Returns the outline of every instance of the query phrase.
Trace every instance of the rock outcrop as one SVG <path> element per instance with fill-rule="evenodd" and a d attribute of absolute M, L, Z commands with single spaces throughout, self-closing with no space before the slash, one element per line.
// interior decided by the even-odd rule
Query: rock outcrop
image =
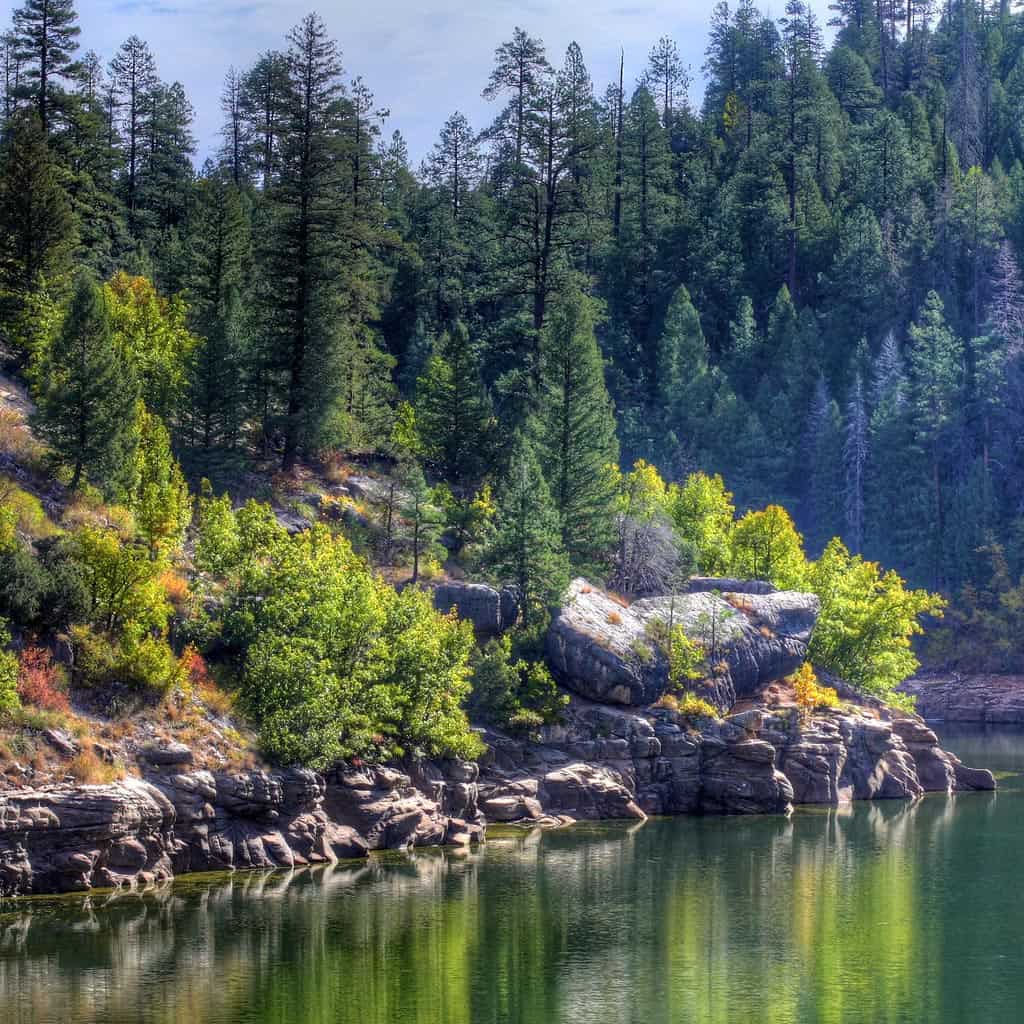
<path fill-rule="evenodd" d="M 549 822 L 573 818 L 631 818 L 645 815 L 785 813 L 796 803 L 836 805 L 859 799 L 908 799 L 924 793 L 995 789 L 990 772 L 967 768 L 940 747 L 936 736 L 918 717 L 896 712 L 892 718 L 879 718 L 873 709 L 821 712 L 804 721 L 792 707 L 778 709 L 756 706 L 717 722 L 690 723 L 663 709 L 628 710 L 575 699 L 562 726 L 544 729 L 542 743 L 527 743 L 502 734 L 488 733 L 489 753 L 483 762 L 480 784 L 481 806 L 489 820 Z"/>
<path fill-rule="evenodd" d="M 1024 725 L 1024 676 L 988 675 L 974 676 L 944 675 L 940 676 L 917 677 L 906 681 L 900 688 L 917 699 L 917 710 L 926 720 L 996 725 Z"/>
<path fill-rule="evenodd" d="M 690 636 L 702 642 L 712 664 L 713 678 L 697 690 L 724 713 L 741 697 L 754 693 L 760 686 L 796 671 L 805 659 L 809 639 L 818 615 L 819 603 L 815 595 L 790 592 L 755 593 L 717 592 L 709 579 L 702 584 L 710 589 L 682 595 L 639 600 L 628 605 L 581 579 L 572 583 L 566 603 L 555 618 L 547 636 L 547 658 L 555 674 L 567 688 L 588 699 L 617 705 L 640 706 L 652 703 L 667 689 L 667 662 L 650 635 L 658 623 L 682 624 Z"/>
<path fill-rule="evenodd" d="M 518 615 L 518 603 L 512 588 L 505 588 L 500 591 L 485 584 L 449 581 L 436 585 L 433 591 L 433 601 L 435 609 L 446 614 L 454 609 L 459 617 L 472 623 L 476 635 L 482 639 L 496 636 L 515 625 Z"/>
<path fill-rule="evenodd" d="M 370 850 L 479 841 L 483 833 L 483 819 L 477 807 L 477 765 L 461 762 L 416 762 L 408 774 L 390 767 L 353 768 L 324 777 L 310 771 L 217 773 L 181 770 L 187 759 L 181 750 L 148 760 L 153 769 L 144 777 L 106 785 L 69 786 L 47 790 L 16 790 L 0 793 L 0 896 L 83 891 L 90 888 L 145 885 L 188 872 L 248 868 L 283 868 L 365 855 Z"/>

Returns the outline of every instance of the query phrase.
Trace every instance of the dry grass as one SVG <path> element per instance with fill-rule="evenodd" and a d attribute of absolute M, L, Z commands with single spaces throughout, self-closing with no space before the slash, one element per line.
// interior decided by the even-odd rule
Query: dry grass
<path fill-rule="evenodd" d="M 19 465 L 34 469 L 41 467 L 46 450 L 44 446 L 34 438 L 27 426 L 23 414 L 15 408 L 0 407 L 0 452 L 8 456 Z"/>
<path fill-rule="evenodd" d="M 631 603 L 628 598 L 614 591 L 608 591 L 607 596 L 612 602 L 623 608 L 629 608 Z"/>
<path fill-rule="evenodd" d="M 115 765 L 107 764 L 102 760 L 91 747 L 85 748 L 73 759 L 68 768 L 68 772 L 79 784 L 103 784 L 115 781 L 122 776 L 123 772 Z"/>

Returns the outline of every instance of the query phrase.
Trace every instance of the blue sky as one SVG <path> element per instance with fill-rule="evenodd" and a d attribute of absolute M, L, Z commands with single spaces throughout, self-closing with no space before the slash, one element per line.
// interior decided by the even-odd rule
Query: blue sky
<path fill-rule="evenodd" d="M 309 6 L 287 0 L 78 0 L 83 47 L 95 49 L 107 60 L 125 37 L 135 33 L 148 41 L 156 56 L 161 78 L 183 82 L 196 109 L 196 132 L 202 155 L 216 148 L 219 123 L 218 94 L 227 66 L 247 67 L 261 51 L 280 46 L 286 32 L 307 10 L 316 9 L 340 43 L 349 75 L 362 75 L 381 105 L 391 109 L 386 131 L 401 129 L 416 163 L 431 146 L 445 117 L 460 108 L 479 129 L 494 115 L 489 104 L 480 98 L 495 48 L 519 25 L 545 40 L 552 63 L 559 64 L 567 44 L 574 38 L 581 46 L 599 92 L 616 74 L 619 46 L 625 48 L 627 77 L 634 78 L 642 69 L 651 45 L 662 33 L 674 37 L 693 72 L 695 98 L 701 94 L 703 54 L 713 0 L 591 0 L 585 3 L 544 0 L 480 0 L 475 4 L 460 0 L 322 0 Z M 760 6 L 778 17 L 785 0 L 772 0 Z M 829 0 L 813 0 L 824 23 Z"/>

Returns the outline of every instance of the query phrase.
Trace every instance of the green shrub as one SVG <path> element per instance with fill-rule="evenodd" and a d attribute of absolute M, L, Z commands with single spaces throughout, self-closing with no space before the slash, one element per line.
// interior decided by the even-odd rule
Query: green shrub
<path fill-rule="evenodd" d="M 132 629 L 119 638 L 83 625 L 77 625 L 71 628 L 71 638 L 75 656 L 75 678 L 78 685 L 89 688 L 100 689 L 115 684 L 122 684 L 146 696 L 161 696 L 185 680 L 185 669 L 164 638 Z"/>
<path fill-rule="evenodd" d="M 10 642 L 10 634 L 5 620 L 0 619 L 0 719 L 8 718 L 20 709 L 20 700 L 17 692 L 18 674 L 19 666 L 17 657 L 5 648 Z"/>
<path fill-rule="evenodd" d="M 356 556 L 346 538 L 333 536 L 323 524 L 291 538 L 277 526 L 267 508 L 251 504 L 234 515 L 240 540 L 238 566 L 226 593 L 221 635 L 241 667 L 240 698 L 260 729 L 261 743 L 268 755 L 283 763 L 303 763 L 320 769 L 351 755 L 396 756 L 412 752 L 435 756 L 477 757 L 483 750 L 460 705 L 469 692 L 470 625 L 434 611 L 429 596 L 413 586 L 397 593 Z"/>
<path fill-rule="evenodd" d="M 515 731 L 532 731 L 545 724 L 552 724 L 558 721 L 568 699 L 559 689 L 545 664 L 540 660 L 529 661 L 520 656 L 523 648 L 514 649 L 512 637 L 506 634 L 488 641 L 483 647 L 475 650 L 472 657 L 472 689 L 468 704 L 471 715 L 499 728 L 506 728 Z M 527 651 L 534 646 L 532 634 L 524 638 Z"/>

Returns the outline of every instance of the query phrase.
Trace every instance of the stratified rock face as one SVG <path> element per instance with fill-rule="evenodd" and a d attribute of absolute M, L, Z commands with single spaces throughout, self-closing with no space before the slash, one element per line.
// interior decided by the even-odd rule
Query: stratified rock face
<path fill-rule="evenodd" d="M 43 791 L 22 790 L 0 793 L 0 896 L 79 891 L 97 887 L 137 886 L 161 881 L 186 872 L 248 868 L 283 868 L 365 855 L 370 850 L 442 843 L 468 843 L 481 840 L 484 820 L 477 807 L 477 766 L 466 762 L 418 762 L 411 767 L 412 776 L 390 768 L 368 767 L 333 774 L 327 779 L 303 768 L 271 773 L 258 771 L 229 774 L 178 770 L 192 759 L 178 749 L 145 761 L 157 767 L 144 780 L 130 779 L 104 786 L 79 786 Z"/>
<path fill-rule="evenodd" d="M 891 721 L 855 711 L 820 713 L 805 721 L 792 708 L 777 710 L 755 707 L 719 722 L 702 721 L 700 730 L 664 710 L 631 711 L 575 699 L 562 726 L 544 729 L 543 743 L 526 743 L 494 732 L 486 736 L 490 750 L 482 765 L 480 806 L 490 820 L 548 823 L 573 818 L 633 818 L 641 815 L 787 813 L 795 803 L 836 805 L 856 799 L 907 799 L 931 792 L 995 789 L 990 772 L 967 768 L 939 746 L 935 734 L 917 717 L 898 713 Z"/>
<path fill-rule="evenodd" d="M 917 712 L 927 720 L 998 725 L 1024 725 L 1024 676 L 983 675 L 979 676 L 949 676 L 921 677 L 907 680 L 899 689 L 917 698 Z"/>
<path fill-rule="evenodd" d="M 713 665 L 713 680 L 699 691 L 724 713 L 741 697 L 796 671 L 803 662 L 820 607 L 815 595 L 789 592 L 758 593 L 712 592 L 711 581 L 701 581 L 707 590 L 677 596 L 639 600 L 628 606 L 582 580 L 573 581 L 564 605 L 552 623 L 547 639 L 547 657 L 559 680 L 576 693 L 591 700 L 629 706 L 652 704 L 667 688 L 667 663 L 650 639 L 651 626 L 656 622 L 682 624 L 689 636 L 702 642 Z"/>

